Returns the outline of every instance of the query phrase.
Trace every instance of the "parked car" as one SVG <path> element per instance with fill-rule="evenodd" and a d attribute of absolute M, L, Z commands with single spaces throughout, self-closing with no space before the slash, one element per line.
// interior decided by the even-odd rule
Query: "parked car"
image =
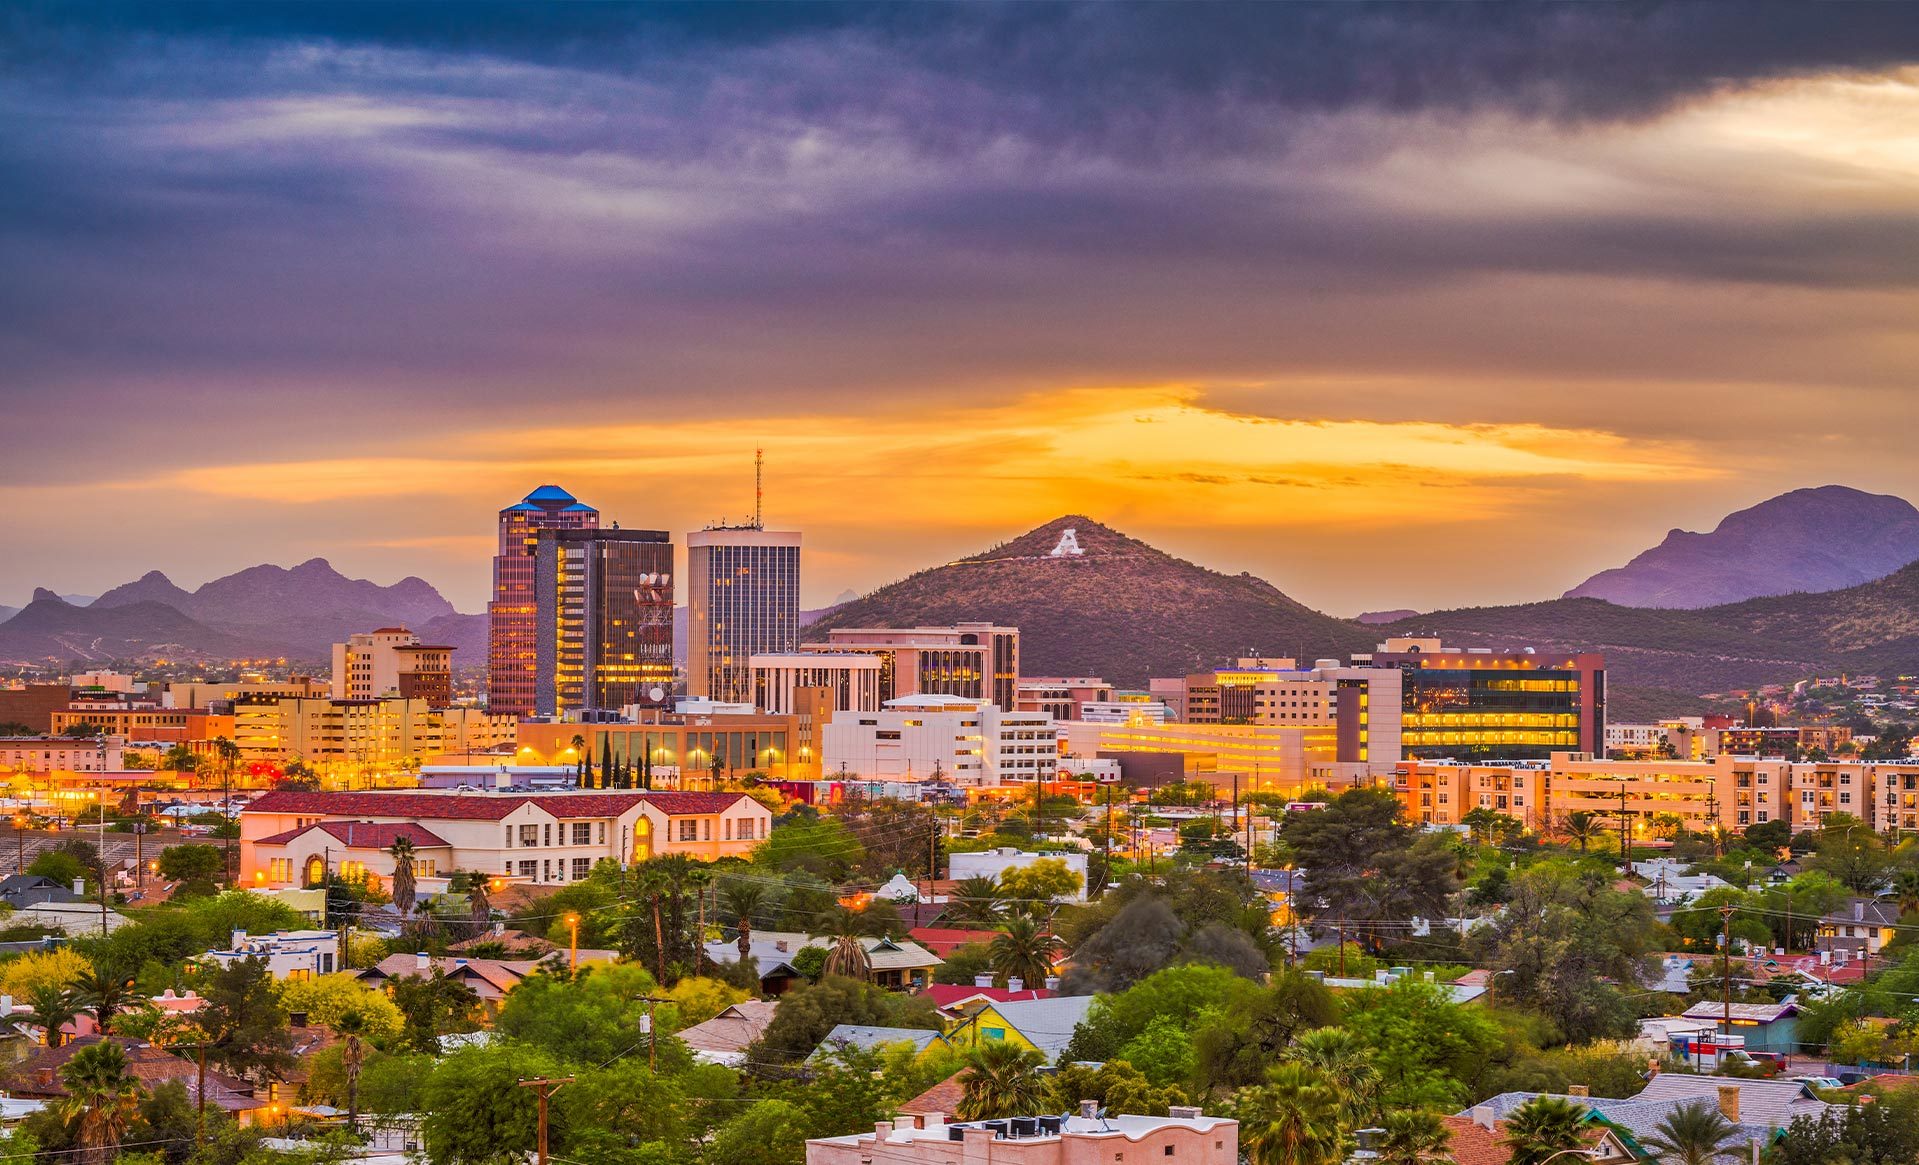
<path fill-rule="evenodd" d="M 1817 1089 L 1837 1089 L 1844 1086 L 1844 1082 L 1835 1077 L 1800 1075 L 1789 1078 L 1795 1081 L 1805 1083 Z"/>

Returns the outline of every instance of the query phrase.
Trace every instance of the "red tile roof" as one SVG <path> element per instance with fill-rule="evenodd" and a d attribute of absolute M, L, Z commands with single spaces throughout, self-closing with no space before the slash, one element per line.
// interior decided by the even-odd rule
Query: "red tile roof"
<path fill-rule="evenodd" d="M 80 1050 L 109 1038 L 124 1049 L 129 1074 L 150 1086 L 173 1080 L 181 1080 L 190 1097 L 196 1095 L 198 1072 L 197 1063 L 135 1039 L 92 1035 L 77 1037 L 55 1049 L 40 1049 L 12 1067 L 1 1079 L 14 1094 L 32 1097 L 57 1098 L 68 1095 L 59 1070 Z M 232 1112 L 264 1107 L 267 1102 L 252 1098 L 253 1084 L 211 1068 L 207 1069 L 207 1103 Z"/>
<path fill-rule="evenodd" d="M 386 850 L 401 836 L 407 837 L 416 848 L 447 848 L 451 844 L 420 825 L 411 822 L 395 823 L 358 822 L 321 822 L 314 825 L 293 829 L 261 839 L 256 845 L 283 845 L 313 829 L 322 830 L 351 848 Z"/>
<path fill-rule="evenodd" d="M 949 1117 L 954 1115 L 964 1094 L 961 1071 L 932 1086 L 917 1096 L 901 1104 L 897 1113 L 918 1116 L 939 1113 Z"/>
<path fill-rule="evenodd" d="M 500 820 L 527 803 L 559 818 L 615 816 L 646 801 L 670 816 L 719 813 L 748 798 L 740 793 L 655 791 L 623 792 L 580 791 L 569 793 L 531 794 L 407 792 L 307 792 L 276 790 L 264 794 L 242 809 L 242 813 L 296 813 L 463 820 Z"/>
<path fill-rule="evenodd" d="M 1038 1000 L 1052 998 L 1057 992 L 1042 988 L 1013 991 L 1007 988 L 944 984 L 934 984 L 925 988 L 921 993 L 939 1008 L 946 1009 L 968 1000 L 984 998 L 996 1003 Z"/>
<path fill-rule="evenodd" d="M 1000 932 L 990 930 L 914 926 L 908 931 L 909 936 L 943 958 L 949 955 L 955 948 L 969 943 L 982 942 L 991 942 Z"/>
<path fill-rule="evenodd" d="M 1456 1165 L 1508 1165 L 1513 1151 L 1501 1142 L 1503 1133 L 1487 1129 L 1467 1117 L 1447 1116 L 1442 1119 L 1452 1135 L 1450 1154 Z"/>

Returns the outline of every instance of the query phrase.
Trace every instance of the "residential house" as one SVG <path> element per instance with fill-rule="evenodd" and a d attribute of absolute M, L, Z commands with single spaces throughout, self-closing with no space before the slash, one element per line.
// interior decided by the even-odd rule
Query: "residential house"
<path fill-rule="evenodd" d="M 837 1024 L 807 1058 L 808 1062 L 816 1062 L 833 1056 L 846 1049 L 873 1051 L 893 1046 L 909 1046 L 916 1057 L 936 1045 L 944 1045 L 942 1032 L 932 1030 L 845 1024 Z"/>
<path fill-rule="evenodd" d="M 737 1067 L 745 1064 L 747 1048 L 761 1036 L 772 1020 L 777 1004 L 771 1001 L 746 1000 L 730 1006 L 713 1018 L 678 1032 L 676 1037 L 692 1051 L 695 1061 Z"/>
<path fill-rule="evenodd" d="M 1076 1028 L 1089 1014 L 1095 996 L 1060 996 L 1044 999 L 984 1003 L 950 1025 L 946 1034 L 949 1043 L 957 1047 L 970 1047 L 981 1042 L 1006 1041 L 1038 1051 L 1048 1064 L 1056 1063 L 1070 1042 Z"/>
<path fill-rule="evenodd" d="M 250 889 L 318 884 L 328 872 L 367 877 L 384 886 L 391 883 L 393 860 L 386 850 L 402 835 L 413 843 L 416 884 L 429 893 L 443 888 L 453 869 L 478 870 L 520 883 L 563 884 L 582 880 L 602 859 L 628 864 L 674 853 L 703 860 L 746 855 L 772 831 L 772 814 L 764 805 L 742 793 L 592 790 L 538 793 L 511 790 L 457 791 L 419 789 L 375 792 L 269 792 L 240 811 L 240 877 Z"/>
<path fill-rule="evenodd" d="M 943 959 L 950 957 L 954 950 L 962 946 L 974 943 L 990 943 L 1000 932 L 989 930 L 923 926 L 915 926 L 908 931 L 908 936 Z"/>
<path fill-rule="evenodd" d="M 808 1140 L 805 1165 L 870 1165 L 881 1160 L 891 1165 L 950 1165 L 1004 1161 L 1027 1165 L 1087 1165 L 1092 1162 L 1176 1161 L 1186 1165 L 1236 1165 L 1239 1159 L 1238 1124 L 1230 1119 L 1204 1116 L 1199 1108 L 1174 1107 L 1167 1117 L 1127 1115 L 1100 1116 L 1090 1100 L 1077 1115 L 1048 1115 L 948 1124 L 941 1113 L 877 1122 L 871 1132 Z"/>
<path fill-rule="evenodd" d="M 1053 998 L 1058 992 L 1045 988 L 999 988 L 991 985 L 991 975 L 976 976 L 975 985 L 932 984 L 919 993 L 932 1001 L 943 1017 L 950 1022 L 963 1019 L 983 1004 L 1021 1002 Z"/>
<path fill-rule="evenodd" d="M 0 1076 L 0 1086 L 10 1096 L 50 1101 L 64 1100 L 68 1094 L 59 1072 L 78 1051 L 110 1039 L 125 1052 L 128 1072 L 149 1089 L 172 1080 L 183 1084 L 191 1101 L 199 1100 L 199 1072 L 196 1062 L 143 1041 L 117 1036 L 81 1035 L 55 1048 L 38 1049 Z M 226 1111 L 244 1126 L 272 1119 L 272 1102 L 256 1098 L 254 1084 L 211 1068 L 206 1071 L 205 1104 Z"/>
<path fill-rule="evenodd" d="M 84 897 L 61 883 L 41 875 L 15 874 L 0 880 L 0 902 L 15 910 L 47 903 L 74 903 L 87 901 Z"/>
<path fill-rule="evenodd" d="M 1595 1126 L 1609 1130 L 1634 1156 L 1645 1156 L 1644 1143 L 1655 1135 L 1659 1124 L 1683 1106 L 1703 1103 L 1716 1107 L 1732 1125 L 1739 1145 L 1768 1144 L 1774 1134 L 1802 1115 L 1815 1118 L 1836 1107 L 1819 1100 L 1804 1082 L 1788 1080 L 1765 1080 L 1679 1073 L 1658 1073 L 1636 1096 L 1621 1099 L 1589 1097 L 1581 1089 L 1562 1097 L 1585 1105 Z M 1541 1093 L 1518 1092 L 1499 1094 L 1460 1114 L 1487 1128 L 1510 1117 L 1514 1110 Z"/>
<path fill-rule="evenodd" d="M 861 940 L 870 964 L 872 982 L 889 989 L 904 991 L 919 990 L 929 985 L 932 971 L 945 961 L 914 941 L 869 937 Z M 755 961 L 764 995 L 779 996 L 806 975 L 793 963 L 800 951 L 808 947 L 831 949 L 834 939 L 797 932 L 754 931 L 749 941 L 748 956 Z M 736 942 L 714 941 L 705 944 L 705 958 L 715 963 L 730 965 L 739 962 L 740 953 Z"/>
<path fill-rule="evenodd" d="M 333 973 L 339 967 L 339 932 L 327 930 L 277 931 L 270 935 L 249 935 L 244 929 L 232 932 L 230 948 L 207 951 L 201 958 L 226 966 L 245 959 L 263 960 L 274 979 L 299 981 Z"/>
<path fill-rule="evenodd" d="M 1815 943 L 1816 949 L 1832 952 L 1834 958 L 1852 961 L 1879 954 L 1896 937 L 1899 912 L 1897 905 L 1874 898 L 1853 897 L 1838 911 L 1819 920 Z"/>
<path fill-rule="evenodd" d="M 382 986 L 395 979 L 410 977 L 427 978 L 437 971 L 445 977 L 465 984 L 474 991 L 484 1009 L 491 1011 L 496 1010 L 507 994 L 526 978 L 538 972 L 545 963 L 532 960 L 503 960 L 436 957 L 420 954 L 391 954 L 374 966 L 355 972 L 357 978 L 371 985 Z M 590 952 L 604 958 L 609 952 Z"/>
<path fill-rule="evenodd" d="M 1790 1054 L 1796 1050 L 1796 1025 L 1799 1007 L 1792 1002 L 1762 1004 L 1734 1003 L 1728 1006 L 1717 1002 L 1699 1002 L 1682 1013 L 1683 1019 L 1719 1022 L 1724 1027 L 1727 1010 L 1731 1016 L 1729 1034 L 1744 1037 L 1744 1051 Z M 1682 1051 L 1676 1043 L 1675 1053 L 1691 1055 L 1691 1048 Z"/>

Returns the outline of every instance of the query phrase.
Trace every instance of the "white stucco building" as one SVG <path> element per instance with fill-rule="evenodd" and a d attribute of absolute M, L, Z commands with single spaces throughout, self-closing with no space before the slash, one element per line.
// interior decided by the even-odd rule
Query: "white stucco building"
<path fill-rule="evenodd" d="M 255 958 L 264 960 L 273 978 L 283 980 L 301 980 L 333 973 L 341 967 L 339 956 L 339 934 L 334 930 L 277 931 L 268 935 L 250 935 L 244 930 L 234 931 L 228 948 L 208 951 L 203 957 L 224 967 L 242 959 Z"/>
<path fill-rule="evenodd" d="M 761 803 L 742 793 L 580 790 L 558 792 L 422 790 L 324 793 L 274 791 L 257 798 L 241 812 L 241 885 L 261 889 L 316 884 L 326 870 L 390 885 L 395 863 L 389 851 L 400 836 L 411 842 L 416 880 L 422 891 L 438 893 L 453 870 L 479 871 L 524 883 L 567 883 L 585 878 L 596 862 L 607 858 L 625 864 L 675 852 L 704 860 L 745 855 L 770 835 L 773 814 Z"/>
<path fill-rule="evenodd" d="M 1051 716 L 1042 712 L 1009 712 L 978 698 L 917 694 L 887 701 L 879 712 L 837 713 L 822 731 L 822 775 L 831 778 L 843 771 L 849 776 L 866 779 L 926 781 L 940 779 L 962 786 L 980 787 L 1054 780 L 1058 773 L 1058 731 Z"/>

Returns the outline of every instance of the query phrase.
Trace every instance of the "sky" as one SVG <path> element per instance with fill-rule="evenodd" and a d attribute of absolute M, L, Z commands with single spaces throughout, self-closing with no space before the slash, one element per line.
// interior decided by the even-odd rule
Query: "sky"
<path fill-rule="evenodd" d="M 1545 599 L 1659 541 L 1785 490 L 1834 482 L 1918 499 L 1919 8 L 1699 3 L 1672 5 L 294 5 L 12 5 L 0 14 L 0 518 L 0 602 L 19 604 L 35 586 L 91 594 L 157 567 L 187 587 L 249 565 L 324 557 L 356 577 L 424 576 L 469 612 L 485 602 L 495 511 L 553 480 L 627 526 L 685 531 L 751 513 L 753 450 L 765 449 L 767 524 L 805 531 L 804 601 L 817 605 L 997 543 L 1066 513 L 1083 514 L 1219 570 L 1252 572 L 1333 614 Z"/>

